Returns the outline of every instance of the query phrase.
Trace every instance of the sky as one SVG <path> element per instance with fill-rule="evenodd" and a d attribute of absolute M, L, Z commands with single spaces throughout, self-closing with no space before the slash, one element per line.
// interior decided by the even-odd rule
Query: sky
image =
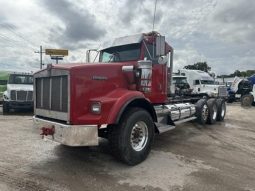
<path fill-rule="evenodd" d="M 40 44 L 44 49 L 49 48 L 61 48 L 69 50 L 69 55 L 59 63 L 82 62 L 86 62 L 86 50 L 89 49 L 99 48 L 104 42 L 117 37 L 152 31 L 153 26 L 154 0 L 78 0 L 74 1 L 68 0 L 0 0 L 0 70 L 23 71 L 35 71 L 39 70 L 39 54 L 34 52 L 39 50 Z M 242 70 L 255 69 L 255 19 L 255 1 L 249 0 L 157 0 L 155 23 L 154 29 L 166 37 L 167 42 L 174 48 L 174 71 L 180 69 L 187 65 L 202 61 L 206 61 L 208 64 L 217 75 L 233 73 L 236 70 Z M 44 54 L 43 59 L 43 64 L 55 63 L 49 56 Z"/>

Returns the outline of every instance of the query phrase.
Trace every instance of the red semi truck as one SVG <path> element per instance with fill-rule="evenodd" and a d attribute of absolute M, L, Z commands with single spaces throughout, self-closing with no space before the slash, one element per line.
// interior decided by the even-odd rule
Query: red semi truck
<path fill-rule="evenodd" d="M 94 146 L 99 144 L 99 137 L 107 138 L 113 155 L 122 161 L 130 165 L 135 165 L 145 160 L 149 153 L 152 145 L 155 134 L 159 134 L 174 129 L 176 125 L 189 121 L 194 120 L 203 125 L 207 123 L 214 124 L 215 122 L 224 120 L 226 109 L 225 100 L 220 98 L 206 99 L 200 99 L 193 103 L 194 99 L 176 100 L 171 97 L 170 87 L 173 64 L 173 48 L 165 41 L 165 37 L 156 32 L 146 33 L 118 38 L 113 41 L 111 45 L 98 51 L 99 59 L 99 63 L 89 63 L 54 65 L 48 65 L 46 69 L 40 71 L 34 74 L 34 113 L 34 126 L 41 130 L 41 135 L 65 145 L 72 146 Z M 86 56 L 90 61 L 90 50 Z"/>

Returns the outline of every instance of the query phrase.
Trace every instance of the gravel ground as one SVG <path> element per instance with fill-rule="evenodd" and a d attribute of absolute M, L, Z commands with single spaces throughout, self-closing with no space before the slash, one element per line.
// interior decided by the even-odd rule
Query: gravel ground
<path fill-rule="evenodd" d="M 32 127 L 32 113 L 14 113 L 4 116 L 0 114 L 0 191 L 10 191 L 15 190 L 28 191 L 38 190 L 42 191 L 51 190 L 98 190 L 102 191 L 107 190 L 125 191 L 150 190 L 183 190 L 206 191 L 232 190 L 255 191 L 255 123 L 253 117 L 255 117 L 255 107 L 243 109 L 237 104 L 227 106 L 227 115 L 224 122 L 218 123 L 214 125 L 204 127 L 200 126 L 195 123 L 186 123 L 169 132 L 156 137 L 151 153 L 145 162 L 133 167 L 127 166 L 115 160 L 109 153 L 109 149 L 106 141 L 102 140 L 99 147 L 86 147 L 72 148 L 60 145 L 50 141 L 42 140 L 36 131 Z M 0 113 L 2 109 L 0 106 Z"/>

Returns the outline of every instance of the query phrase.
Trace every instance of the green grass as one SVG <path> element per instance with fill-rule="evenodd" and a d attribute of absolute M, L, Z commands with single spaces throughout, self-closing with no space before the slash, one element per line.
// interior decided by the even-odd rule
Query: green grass
<path fill-rule="evenodd" d="M 0 71 L 0 80 L 8 80 L 9 74 L 9 72 L 4 71 Z"/>

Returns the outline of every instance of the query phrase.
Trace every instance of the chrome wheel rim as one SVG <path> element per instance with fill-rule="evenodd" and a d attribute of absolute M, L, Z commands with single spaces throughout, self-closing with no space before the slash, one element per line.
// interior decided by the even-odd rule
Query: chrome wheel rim
<path fill-rule="evenodd" d="M 217 108 L 216 103 L 213 107 L 213 120 L 215 120 L 217 116 Z"/>
<path fill-rule="evenodd" d="M 225 104 L 222 104 L 221 117 L 224 117 L 225 113 Z"/>
<path fill-rule="evenodd" d="M 130 140 L 132 148 L 136 151 L 141 151 L 145 147 L 148 140 L 148 128 L 146 123 L 142 121 L 138 121 L 140 122 L 136 122 L 134 126 L 132 127 Z"/>
<path fill-rule="evenodd" d="M 202 118 L 206 121 L 208 117 L 208 106 L 205 104 L 202 109 Z"/>

